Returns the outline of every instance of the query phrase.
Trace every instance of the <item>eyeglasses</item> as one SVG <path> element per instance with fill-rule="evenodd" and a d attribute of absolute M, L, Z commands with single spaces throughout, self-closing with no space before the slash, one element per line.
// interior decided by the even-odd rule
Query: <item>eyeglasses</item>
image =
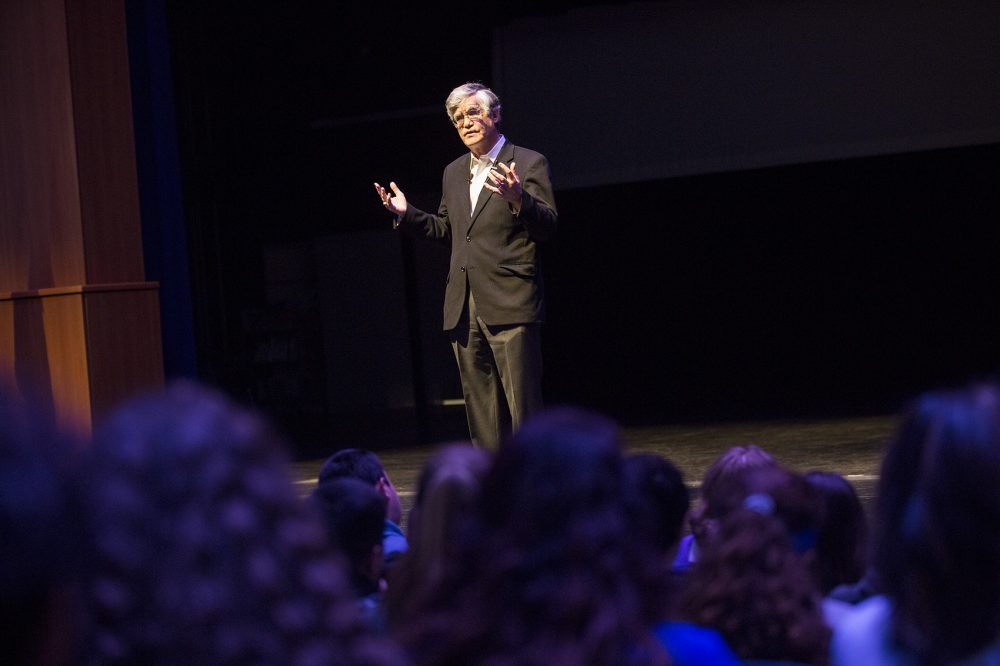
<path fill-rule="evenodd" d="M 465 120 L 468 119 L 475 121 L 481 119 L 485 114 L 481 108 L 477 107 L 470 107 L 464 113 L 458 113 L 452 117 L 452 121 L 455 127 L 458 127 L 464 124 Z"/>

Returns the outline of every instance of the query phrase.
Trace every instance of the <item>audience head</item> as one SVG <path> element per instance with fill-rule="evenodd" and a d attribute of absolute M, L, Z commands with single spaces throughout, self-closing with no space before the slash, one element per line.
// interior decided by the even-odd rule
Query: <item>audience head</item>
<path fill-rule="evenodd" d="M 996 640 L 1000 628 L 1000 467 L 1000 390 L 995 386 L 979 385 L 959 390 L 928 393 L 918 398 L 906 413 L 886 453 L 882 467 L 876 513 L 875 567 L 886 592 L 894 603 L 893 629 L 895 640 L 927 664 L 957 660 L 974 653 Z"/>
<path fill-rule="evenodd" d="M 383 566 L 382 555 L 382 534 L 385 515 L 386 499 L 369 484 L 354 478 L 333 478 L 319 483 L 311 496 L 312 504 L 317 508 L 332 543 L 344 553 L 349 560 L 355 591 L 360 597 L 377 590 Z"/>
<path fill-rule="evenodd" d="M 821 592 L 827 594 L 839 585 L 856 583 L 865 574 L 868 550 L 867 537 L 867 523 L 864 509 L 853 486 L 841 475 L 829 472 L 813 471 L 805 475 L 806 480 L 819 492 L 823 507 L 823 516 L 817 538 L 815 567 Z"/>
<path fill-rule="evenodd" d="M 305 508 L 292 485 L 282 444 L 262 421 L 214 392 L 184 381 L 171 385 L 165 392 L 137 398 L 118 409 L 95 436 L 86 503 L 96 554 L 87 589 L 92 625 L 88 659 L 95 662 L 172 663 L 329 663 L 391 659 L 365 636 L 339 560 L 329 548 L 321 523 Z"/>
<path fill-rule="evenodd" d="M 51 417 L 28 406 L 14 397 L 13 391 L 0 384 L 0 550 L 0 650 L 6 664 L 75 663 L 79 624 L 74 613 L 80 561 L 86 559 L 86 551 L 81 549 L 75 467 L 76 455 L 70 441 L 53 429 Z"/>
<path fill-rule="evenodd" d="M 398 634 L 419 662 L 458 663 L 472 659 L 484 662 L 503 658 L 511 663 L 653 663 L 662 653 L 647 630 L 637 578 L 644 572 L 634 556 L 625 512 L 621 444 L 617 426 L 606 418 L 580 410 L 564 408 L 544 412 L 528 420 L 519 431 L 501 445 L 484 480 L 475 524 L 454 558 L 437 595 L 429 599 L 416 620 Z"/>
<path fill-rule="evenodd" d="M 492 458 L 489 453 L 468 443 L 456 443 L 443 446 L 428 459 L 418 479 L 415 501 L 409 515 L 409 549 L 389 577 L 389 585 L 386 597 L 386 615 L 391 626 L 399 626 L 412 620 L 420 611 L 426 599 L 438 591 L 443 576 L 459 553 L 462 539 L 466 538 L 479 498 L 482 482 Z"/>
<path fill-rule="evenodd" d="M 821 506 L 817 493 L 802 476 L 772 465 L 744 473 L 714 490 L 713 507 L 718 510 L 719 521 L 692 570 L 683 605 L 685 614 L 692 622 L 717 629 L 740 658 L 747 659 L 775 659 L 817 664 L 826 663 L 830 632 L 823 618 L 818 589 L 811 570 L 812 553 L 821 516 Z"/>
<path fill-rule="evenodd" d="M 636 453 L 625 457 L 625 471 L 628 487 L 631 491 L 635 506 L 632 511 L 636 524 L 637 536 L 646 540 L 659 553 L 668 557 L 679 542 L 690 503 L 689 493 L 681 473 L 670 461 L 659 455 L 651 453 Z"/>
<path fill-rule="evenodd" d="M 732 485 L 739 483 L 743 476 L 754 470 L 778 466 L 772 454 L 753 444 L 733 446 L 722 454 L 707 470 L 702 481 L 700 502 L 692 512 L 690 520 L 692 534 L 700 545 L 709 537 L 728 507 L 724 507 L 721 499 L 731 493 Z"/>
<path fill-rule="evenodd" d="M 377 455 L 371 451 L 355 448 L 341 449 L 328 458 L 321 469 L 319 476 L 319 483 L 336 478 L 354 478 L 370 484 L 386 499 L 386 518 L 396 524 L 400 524 L 402 519 L 401 503 L 397 491 Z"/>
<path fill-rule="evenodd" d="M 450 554 L 455 538 L 476 507 L 483 479 L 490 465 L 491 457 L 489 453 L 468 443 L 454 443 L 441 448 L 429 458 L 418 479 L 415 501 L 409 517 L 409 531 L 412 559 L 426 559 L 428 566 L 433 562 L 441 562 Z"/>

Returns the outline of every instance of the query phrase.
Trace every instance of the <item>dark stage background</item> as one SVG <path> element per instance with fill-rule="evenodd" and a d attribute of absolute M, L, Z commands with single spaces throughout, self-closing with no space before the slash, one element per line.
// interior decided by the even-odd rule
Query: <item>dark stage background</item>
<path fill-rule="evenodd" d="M 448 249 L 399 238 L 371 188 L 395 179 L 416 206 L 436 209 L 442 167 L 464 150 L 442 112 L 449 89 L 469 79 L 492 84 L 507 105 L 505 134 L 551 156 L 561 230 L 546 252 L 549 318 L 544 331 L 546 400 L 594 407 L 630 424 L 889 413 L 923 388 L 994 375 L 1000 367 L 1000 310 L 997 306 L 1000 137 L 1000 10 L 995 3 L 962 1 L 945 10 L 920 2 L 880 3 L 877 14 L 836 3 L 562 3 L 505 3 L 503 13 L 480 2 L 433 8 L 338 3 L 238 4 L 129 0 L 128 5 L 147 265 L 164 287 L 164 345 L 196 353 L 165 353 L 168 375 L 196 374 L 270 414 L 308 450 L 342 445 L 399 446 L 465 434 L 456 370 L 439 323 Z M 183 210 L 173 210 L 154 193 L 183 192 Z"/>

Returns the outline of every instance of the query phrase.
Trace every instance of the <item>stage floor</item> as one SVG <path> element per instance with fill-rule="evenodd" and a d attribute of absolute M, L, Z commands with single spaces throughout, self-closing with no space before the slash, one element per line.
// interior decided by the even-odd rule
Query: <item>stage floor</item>
<path fill-rule="evenodd" d="M 732 445 L 754 443 L 768 450 L 781 462 L 792 469 L 802 472 L 816 470 L 831 471 L 843 475 L 853 483 L 866 506 L 870 505 L 875 493 L 883 447 L 895 424 L 895 417 L 860 417 L 823 420 L 777 421 L 695 425 L 672 425 L 623 428 L 624 437 L 629 450 L 656 452 L 672 460 L 682 472 L 695 498 L 703 474 L 714 459 Z M 416 480 L 424 463 L 434 449 L 429 446 L 392 450 L 379 450 L 378 454 L 400 495 L 405 516 L 412 504 Z M 314 487 L 323 458 L 294 463 L 295 482 L 305 495 Z"/>

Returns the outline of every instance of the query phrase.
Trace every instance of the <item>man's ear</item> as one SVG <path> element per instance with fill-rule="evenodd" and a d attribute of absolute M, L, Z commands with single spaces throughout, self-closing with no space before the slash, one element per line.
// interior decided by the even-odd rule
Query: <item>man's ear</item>
<path fill-rule="evenodd" d="M 376 491 L 384 497 L 388 501 L 390 497 L 389 484 L 385 476 L 381 476 L 376 483 L 375 487 Z"/>

